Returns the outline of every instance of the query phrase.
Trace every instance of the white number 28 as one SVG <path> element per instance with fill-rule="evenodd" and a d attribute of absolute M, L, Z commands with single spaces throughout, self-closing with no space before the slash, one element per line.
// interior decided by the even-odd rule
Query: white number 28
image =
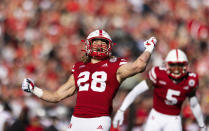
<path fill-rule="evenodd" d="M 82 72 L 79 74 L 77 84 L 79 88 L 79 91 L 88 91 L 89 89 L 89 87 L 94 91 L 97 92 L 104 92 L 106 88 L 106 84 L 107 76 L 106 72 L 102 71 L 97 71 L 93 73 L 91 77 L 92 77 L 91 86 L 92 87 L 90 87 L 90 83 L 86 82 L 89 80 L 90 76 L 90 72 L 86 71 L 84 72 Z M 81 83 L 86 83 L 83 85 L 81 85 Z"/>

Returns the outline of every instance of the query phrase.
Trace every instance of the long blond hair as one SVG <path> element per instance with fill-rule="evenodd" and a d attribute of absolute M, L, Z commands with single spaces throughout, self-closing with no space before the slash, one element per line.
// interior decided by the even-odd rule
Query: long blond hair
<path fill-rule="evenodd" d="M 81 57 L 81 61 L 85 63 L 86 63 L 90 62 L 91 58 L 91 56 L 89 56 L 86 54 L 85 54 Z"/>

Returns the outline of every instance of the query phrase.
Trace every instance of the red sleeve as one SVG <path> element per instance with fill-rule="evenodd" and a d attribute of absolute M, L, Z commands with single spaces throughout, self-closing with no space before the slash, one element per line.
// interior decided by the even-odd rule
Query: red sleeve
<path fill-rule="evenodd" d="M 73 74 L 75 70 L 75 65 L 77 64 L 74 64 L 71 71 L 72 73 Z"/>
<path fill-rule="evenodd" d="M 151 80 L 155 85 L 157 82 L 157 74 L 156 73 L 157 67 L 152 67 L 148 73 L 148 79 Z"/>
<path fill-rule="evenodd" d="M 127 59 L 123 58 L 120 58 L 119 65 L 119 67 L 127 63 Z"/>
<path fill-rule="evenodd" d="M 83 62 L 78 62 L 74 64 L 71 71 L 73 75 L 75 73 L 77 69 L 82 63 Z"/>
<path fill-rule="evenodd" d="M 109 63 L 111 66 L 111 67 L 110 71 L 114 71 L 112 72 L 116 71 L 114 72 L 116 73 L 119 67 L 127 63 L 127 60 L 123 58 L 119 58 L 115 57 L 114 58 L 110 58 Z"/>
<path fill-rule="evenodd" d="M 190 97 L 195 95 L 196 89 L 197 89 L 199 85 L 199 81 L 198 76 L 196 73 L 191 73 L 191 72 L 187 75 L 189 75 L 188 86 L 190 87 L 190 91 L 191 91 L 189 95 Z"/>
<path fill-rule="evenodd" d="M 199 82 L 198 75 L 199 74 L 193 73 L 190 72 L 189 75 L 189 79 L 190 79 L 188 84 L 190 85 L 188 86 L 195 88 L 199 86 Z"/>
<path fill-rule="evenodd" d="M 194 86 L 198 87 L 199 85 L 199 77 L 197 73 L 195 78 L 196 82 L 196 85 Z"/>

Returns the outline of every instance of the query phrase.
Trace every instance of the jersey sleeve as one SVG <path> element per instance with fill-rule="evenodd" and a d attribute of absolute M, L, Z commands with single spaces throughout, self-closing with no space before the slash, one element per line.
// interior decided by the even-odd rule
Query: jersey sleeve
<path fill-rule="evenodd" d="M 118 57 L 120 58 L 114 57 L 110 59 L 108 63 L 110 66 L 109 70 L 108 71 L 111 75 L 112 73 L 116 76 L 117 75 L 117 71 L 121 66 L 126 64 L 127 62 L 127 60 L 123 58 Z"/>
<path fill-rule="evenodd" d="M 81 63 L 82 62 L 78 62 L 74 64 L 71 71 L 72 74 L 76 73 L 77 68 L 78 68 Z"/>
<path fill-rule="evenodd" d="M 189 72 L 188 76 L 189 74 L 189 79 L 188 84 L 190 87 L 195 88 L 199 86 L 199 81 L 198 74 L 190 72 Z"/>
<path fill-rule="evenodd" d="M 75 64 L 74 64 L 71 71 L 72 73 L 72 75 L 75 71 Z"/>
<path fill-rule="evenodd" d="M 199 86 L 199 82 L 198 75 L 195 73 L 193 73 L 189 72 L 188 77 L 189 77 L 188 84 L 190 90 L 188 94 L 189 97 L 191 97 L 195 95 L 196 94 L 196 90 Z"/>
<path fill-rule="evenodd" d="M 119 68 L 119 67 L 127 63 L 127 59 L 123 58 L 120 58 L 114 57 L 110 59 L 109 62 L 111 65 L 112 65 L 110 70 L 113 70 L 111 69 L 116 70 Z"/>
<path fill-rule="evenodd" d="M 157 75 L 156 71 L 158 67 L 152 67 L 148 73 L 148 79 L 151 80 L 155 85 L 157 82 Z"/>
<path fill-rule="evenodd" d="M 127 59 L 123 58 L 122 57 L 119 61 L 119 67 L 127 63 L 128 63 Z"/>

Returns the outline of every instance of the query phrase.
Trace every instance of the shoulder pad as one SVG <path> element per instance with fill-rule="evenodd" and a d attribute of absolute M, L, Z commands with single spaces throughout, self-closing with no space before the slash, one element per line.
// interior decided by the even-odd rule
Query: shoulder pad
<path fill-rule="evenodd" d="M 190 72 L 189 71 L 188 76 L 193 77 L 197 77 L 197 74 L 195 73 Z"/>
<path fill-rule="evenodd" d="M 165 70 L 167 69 L 163 66 L 159 66 L 159 68 L 158 66 L 159 70 L 167 71 Z"/>

